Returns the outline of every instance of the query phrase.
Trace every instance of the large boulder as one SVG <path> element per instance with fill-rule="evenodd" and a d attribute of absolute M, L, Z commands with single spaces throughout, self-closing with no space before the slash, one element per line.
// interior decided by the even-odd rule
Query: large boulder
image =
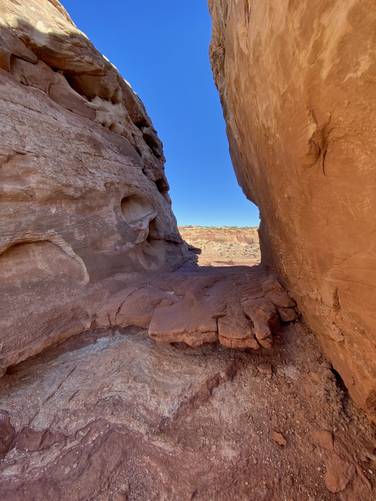
<path fill-rule="evenodd" d="M 93 320 L 92 289 L 120 272 L 125 283 L 127 273 L 175 269 L 191 257 L 188 248 L 179 235 L 169 199 L 162 146 L 141 101 L 114 67 L 94 47 L 84 34 L 77 29 L 60 3 L 55 0 L 0 0 L 0 328 L 0 371 L 40 351 L 46 346 L 88 328 Z"/>
<path fill-rule="evenodd" d="M 261 240 L 263 261 L 277 270 L 296 300 L 308 324 L 318 336 L 324 351 L 345 383 L 355 401 L 372 416 L 376 417 L 376 350 L 375 343 L 376 321 L 376 170 L 375 166 L 376 150 L 376 12 L 373 0 L 315 0 L 308 2 L 289 0 L 209 0 L 213 23 L 211 54 L 213 70 L 224 108 L 232 157 L 239 182 L 248 198 L 257 203 L 261 213 Z"/>

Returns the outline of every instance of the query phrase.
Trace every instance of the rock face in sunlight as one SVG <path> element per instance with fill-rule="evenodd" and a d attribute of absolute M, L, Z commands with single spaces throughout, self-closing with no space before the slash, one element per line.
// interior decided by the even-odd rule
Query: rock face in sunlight
<path fill-rule="evenodd" d="M 181 239 L 171 209 L 164 169 L 162 145 L 140 100 L 111 64 L 97 51 L 83 33 L 76 28 L 59 2 L 47 0 L 1 0 L 0 5 L 0 198 L 0 371 L 39 351 L 45 346 L 88 328 L 93 320 L 88 306 L 93 303 L 90 292 L 116 273 L 125 273 L 176 268 L 191 256 L 186 245 Z"/>
<path fill-rule="evenodd" d="M 246 195 L 259 206 L 262 220 L 261 241 L 264 262 L 277 270 L 294 297 L 308 324 L 318 336 L 324 350 L 355 400 L 370 415 L 376 418 L 376 350 L 375 346 L 376 264 L 376 168 L 376 88 L 374 84 L 376 76 L 376 13 L 373 1 L 316 0 L 312 2 L 257 0 L 209 0 L 213 23 L 211 58 L 215 80 L 221 96 L 227 125 L 231 151 L 238 179 Z"/>

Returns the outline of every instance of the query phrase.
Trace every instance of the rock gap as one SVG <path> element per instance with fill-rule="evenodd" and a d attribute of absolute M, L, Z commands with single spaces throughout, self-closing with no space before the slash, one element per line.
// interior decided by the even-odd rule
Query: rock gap
<path fill-rule="evenodd" d="M 363 415 L 347 400 L 342 372 L 324 360 L 310 331 L 300 321 L 296 303 L 273 270 L 273 255 L 277 262 L 284 252 L 272 252 L 275 237 L 282 247 L 285 235 L 272 225 L 283 220 L 272 194 L 273 181 L 260 183 L 267 188 L 267 203 L 254 195 L 250 183 L 258 180 L 233 140 L 251 139 L 255 134 L 239 134 L 236 124 L 249 124 L 247 118 L 231 123 L 241 96 L 232 104 L 223 72 L 232 54 L 243 58 L 249 49 L 247 36 L 253 16 L 265 12 L 250 7 L 250 2 L 210 2 L 214 20 L 212 54 L 215 77 L 227 112 L 230 141 L 240 180 L 250 198 L 260 201 L 266 223 L 263 229 L 266 266 L 197 267 L 195 254 L 180 236 L 169 200 L 162 145 L 140 99 L 112 66 L 74 25 L 58 0 L 3 0 L 4 16 L 0 15 L 0 139 L 0 153 L 7 167 L 0 169 L 0 248 L 6 248 L 0 261 L 0 359 L 0 498 L 9 501 L 25 500 L 25 495 L 37 500 L 203 499 L 331 499 L 340 492 L 348 499 L 374 500 L 374 436 Z M 316 294 L 321 308 L 335 305 L 328 329 L 342 329 L 348 290 L 329 285 L 324 298 Z M 332 145 L 341 138 L 325 128 L 320 153 L 326 180 L 330 182 Z M 306 130 L 317 140 L 328 117 L 318 115 Z M 328 337 L 340 347 L 347 346 L 348 329 Z M 367 387 L 368 410 L 374 410 L 374 394 Z M 289 25 L 272 16 L 266 28 L 277 22 L 279 30 Z M 281 190 L 280 204 L 292 199 L 292 192 Z M 305 242 L 301 241 L 301 260 L 297 269 L 304 270 Z M 259 138 L 272 137 L 273 130 L 265 128 Z M 306 288 L 310 293 L 308 303 L 319 289 Z M 264 78 L 258 95 L 267 89 Z M 277 42 L 282 52 L 290 45 Z M 294 248 L 283 255 L 294 256 Z"/>

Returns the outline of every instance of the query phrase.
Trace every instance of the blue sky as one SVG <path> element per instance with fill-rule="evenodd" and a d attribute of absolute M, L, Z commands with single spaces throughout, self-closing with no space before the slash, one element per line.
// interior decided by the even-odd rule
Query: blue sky
<path fill-rule="evenodd" d="M 238 185 L 230 161 L 224 122 L 218 96 L 213 82 L 208 55 L 211 25 L 206 0 L 109 0 L 105 3 L 101 0 L 61 0 L 80 29 L 86 33 L 100 51 L 112 61 L 142 99 L 164 144 L 167 176 L 170 184 L 174 211 L 179 224 L 222 225 L 250 226 L 258 224 L 258 210 L 246 199 Z"/>

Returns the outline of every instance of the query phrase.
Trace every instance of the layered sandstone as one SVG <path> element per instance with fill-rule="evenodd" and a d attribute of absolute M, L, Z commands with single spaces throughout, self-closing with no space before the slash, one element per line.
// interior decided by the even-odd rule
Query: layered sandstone
<path fill-rule="evenodd" d="M 191 226 L 179 227 L 180 233 L 187 243 L 201 251 L 198 256 L 198 264 L 205 266 L 232 266 L 237 265 L 252 266 L 260 263 L 260 252 L 258 231 L 257 228 L 229 227 L 213 227 Z"/>
<path fill-rule="evenodd" d="M 374 165 L 376 154 L 376 88 L 374 84 L 376 76 L 376 12 L 373 0 L 317 0 L 310 2 L 283 0 L 209 0 L 213 23 L 211 54 L 213 70 L 224 108 L 231 151 L 238 179 L 246 195 L 259 206 L 261 214 L 261 243 L 264 262 L 277 270 L 296 300 L 308 324 L 317 334 L 326 354 L 344 381 L 352 396 L 371 416 L 376 417 L 376 350 L 375 346 L 376 266 L 375 236 L 376 226 L 376 172 Z"/>
<path fill-rule="evenodd" d="M 59 339 L 87 329 L 92 321 L 88 297 L 90 290 L 116 274 L 175 268 L 187 260 L 190 254 L 180 236 L 170 206 L 162 146 L 141 101 L 118 72 L 93 46 L 86 36 L 76 28 L 59 2 L 47 0 L 0 0 L 0 299 L 0 370 L 27 357 Z"/>

